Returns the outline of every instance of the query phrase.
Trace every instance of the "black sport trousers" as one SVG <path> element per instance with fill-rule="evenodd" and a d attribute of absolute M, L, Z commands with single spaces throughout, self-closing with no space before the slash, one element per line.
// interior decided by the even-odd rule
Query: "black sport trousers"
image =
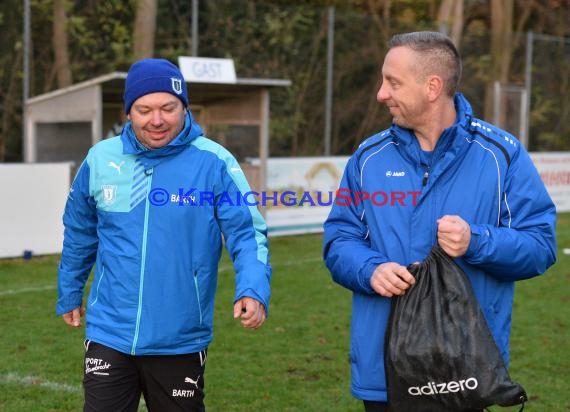
<path fill-rule="evenodd" d="M 155 355 L 135 356 L 122 353 L 92 341 L 85 341 L 85 363 L 83 384 L 85 395 L 84 412 L 137 412 L 142 393 L 149 412 L 165 412 L 176 411 L 199 412 L 205 411 L 204 400 L 204 374 L 207 351 L 181 355 Z"/>
<path fill-rule="evenodd" d="M 367 400 L 363 401 L 365 412 L 388 412 L 388 406 L 386 402 L 374 401 L 365 401 Z"/>

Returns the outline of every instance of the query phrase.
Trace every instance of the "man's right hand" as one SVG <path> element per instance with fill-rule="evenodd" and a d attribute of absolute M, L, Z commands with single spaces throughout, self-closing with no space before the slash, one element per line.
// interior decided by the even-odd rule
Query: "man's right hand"
<path fill-rule="evenodd" d="M 79 307 L 74 309 L 73 310 L 62 315 L 62 318 L 64 322 L 68 325 L 73 327 L 77 327 L 81 326 L 81 317 L 85 314 L 85 310 L 83 307 Z"/>
<path fill-rule="evenodd" d="M 381 296 L 388 297 L 403 295 L 408 288 L 415 283 L 415 277 L 408 271 L 406 267 L 394 262 L 388 262 L 378 266 L 373 273 L 370 282 L 371 287 Z"/>

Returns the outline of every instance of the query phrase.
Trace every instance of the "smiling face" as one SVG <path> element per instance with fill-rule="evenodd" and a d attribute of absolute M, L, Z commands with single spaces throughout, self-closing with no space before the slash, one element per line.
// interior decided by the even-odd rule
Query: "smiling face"
<path fill-rule="evenodd" d="M 150 149 L 156 149 L 165 146 L 173 140 L 180 132 L 184 128 L 185 114 L 183 104 L 180 99 L 172 94 L 163 92 L 157 92 L 141 96 L 133 104 L 127 117 L 131 120 L 133 130 L 138 140 L 146 147 Z"/>
<path fill-rule="evenodd" d="M 382 83 L 377 95 L 378 102 L 385 104 L 389 109 L 395 124 L 408 129 L 416 129 L 425 122 L 428 111 L 428 90 L 426 77 L 421 70 L 422 60 L 418 58 L 418 54 L 408 47 L 396 47 L 389 50 L 385 58 L 382 70 Z"/>

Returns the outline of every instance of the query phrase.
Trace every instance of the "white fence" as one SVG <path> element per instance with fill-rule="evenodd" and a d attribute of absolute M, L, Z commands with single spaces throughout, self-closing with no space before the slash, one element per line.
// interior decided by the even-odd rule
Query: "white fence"
<path fill-rule="evenodd" d="M 531 153 L 531 157 L 540 174 L 542 179 L 545 184 L 548 191 L 556 206 L 558 212 L 566 212 L 570 211 L 570 152 L 543 152 L 539 153 Z"/>
<path fill-rule="evenodd" d="M 60 253 L 63 239 L 62 215 L 70 184 L 70 163 L 36 164 L 0 164 L 0 186 L 2 193 L 0 200 L 0 258 L 24 256 L 25 252 L 37 255 Z M 269 158 L 267 168 L 267 190 L 257 195 L 256 200 L 264 211 L 270 235 L 284 235 L 322 231 L 322 225 L 328 214 L 348 157 L 305 157 L 301 158 Z M 530 154 L 559 212 L 570 212 L 570 152 L 551 152 Z"/>
<path fill-rule="evenodd" d="M 40 164 L 0 164 L 0 243 L 0 258 L 24 256 L 31 253 L 39 255 L 60 253 L 63 239 L 62 215 L 70 184 L 70 173 L 71 163 L 42 163 Z"/>

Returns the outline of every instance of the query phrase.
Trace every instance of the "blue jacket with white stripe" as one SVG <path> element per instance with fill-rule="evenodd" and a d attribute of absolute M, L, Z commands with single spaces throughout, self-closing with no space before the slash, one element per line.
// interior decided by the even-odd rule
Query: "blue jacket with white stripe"
<path fill-rule="evenodd" d="M 56 312 L 59 316 L 81 305 L 84 287 L 95 263 L 93 282 L 86 304 L 86 337 L 124 353 L 136 355 L 193 353 L 205 349 L 212 339 L 214 300 L 223 237 L 236 271 L 235 301 L 243 297 L 253 297 L 269 308 L 271 269 L 269 264 L 265 222 L 256 207 L 239 201 L 239 193 L 247 193 L 250 188 L 238 163 L 226 149 L 203 136 L 201 128 L 187 111 L 184 129 L 166 146 L 153 150 L 144 149 L 135 137 L 129 121 L 121 135 L 101 142 L 92 147 L 74 179 L 67 202 L 63 218 L 65 228 L 63 248 L 58 275 L 58 298 Z"/>
<path fill-rule="evenodd" d="M 421 150 L 417 140 L 411 131 L 395 125 L 363 142 L 347 164 L 337 197 L 324 227 L 324 258 L 335 282 L 353 291 L 351 342 L 352 393 L 357 399 L 385 401 L 387 396 L 384 368 L 384 339 L 390 308 L 390 300 L 375 293 L 369 284 L 374 268 L 383 263 L 392 262 L 406 265 L 425 259 L 437 239 L 437 219 L 445 215 L 459 215 L 471 225 L 471 239 L 467 252 L 456 261 L 466 272 L 491 330 L 507 364 L 509 359 L 509 340 L 514 287 L 514 282 L 541 274 L 556 260 L 555 230 L 556 210 L 527 152 L 517 139 L 504 131 L 473 117 L 470 105 L 460 93 L 455 98 L 457 117 L 455 124 L 443 132 L 434 150 L 431 164 L 423 164 Z"/>

